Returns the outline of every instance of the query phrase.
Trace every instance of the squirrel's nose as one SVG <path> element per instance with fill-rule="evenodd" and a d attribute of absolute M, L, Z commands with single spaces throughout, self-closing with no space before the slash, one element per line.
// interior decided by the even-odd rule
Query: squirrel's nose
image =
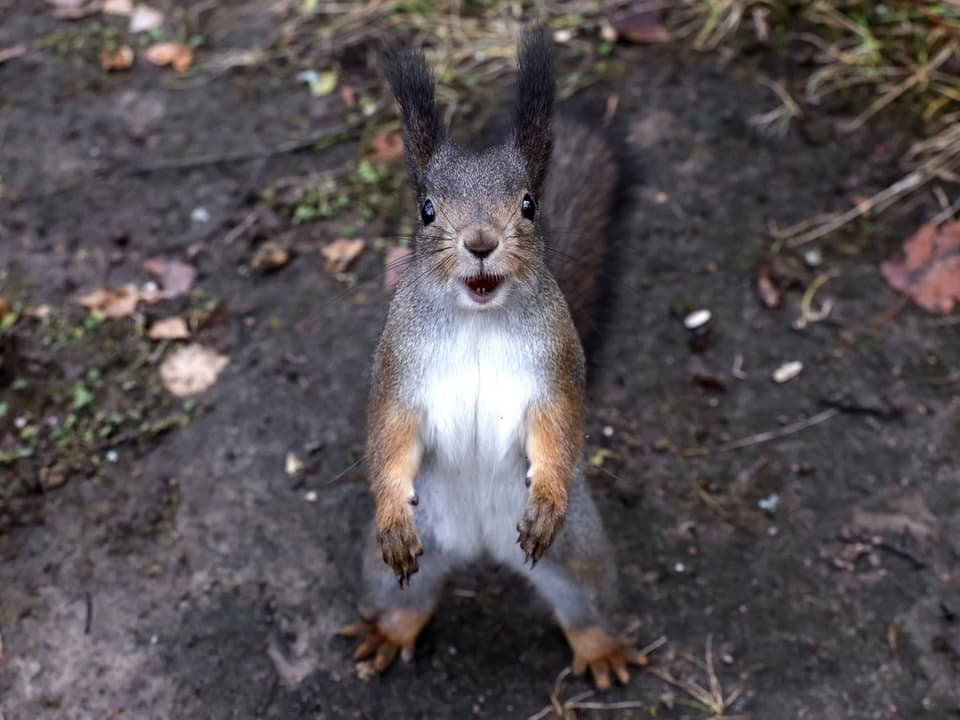
<path fill-rule="evenodd" d="M 473 229 L 468 230 L 464 238 L 464 247 L 472 254 L 479 259 L 483 259 L 487 257 L 496 249 L 499 244 L 498 238 L 478 228 Z"/>

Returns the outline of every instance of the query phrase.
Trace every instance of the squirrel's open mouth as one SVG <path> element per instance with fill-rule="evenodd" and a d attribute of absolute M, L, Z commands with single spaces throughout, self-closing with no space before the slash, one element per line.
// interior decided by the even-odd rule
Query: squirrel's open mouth
<path fill-rule="evenodd" d="M 465 278 L 464 282 L 469 290 L 473 300 L 479 303 L 483 303 L 488 302 L 504 280 L 503 276 L 480 273 L 475 275 Z"/>

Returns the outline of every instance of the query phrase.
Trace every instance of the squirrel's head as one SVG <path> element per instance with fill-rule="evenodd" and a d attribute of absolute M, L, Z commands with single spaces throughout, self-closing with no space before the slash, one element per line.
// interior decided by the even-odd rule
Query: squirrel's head
<path fill-rule="evenodd" d="M 542 26 L 526 34 L 520 48 L 519 71 L 512 132 L 502 143 L 478 152 L 461 149 L 448 141 L 434 96 L 434 81 L 421 53 L 406 51 L 388 53 L 385 59 L 388 78 L 401 109 L 408 170 L 417 195 L 416 275 L 439 279 L 445 293 L 451 293 L 461 306 L 484 310 L 505 304 L 513 285 L 536 277 L 543 266 L 543 245 L 538 208 L 551 149 L 551 120 L 555 82 L 551 45 Z"/>

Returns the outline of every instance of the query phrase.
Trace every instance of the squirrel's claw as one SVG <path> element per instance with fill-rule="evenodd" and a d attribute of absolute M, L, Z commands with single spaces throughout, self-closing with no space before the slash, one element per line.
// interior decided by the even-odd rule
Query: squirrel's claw
<path fill-rule="evenodd" d="M 552 544 L 564 521 L 564 510 L 553 503 L 531 496 L 524 514 L 517 526 L 518 534 L 517 542 L 525 554 L 525 562 L 530 560 L 532 569 Z"/>
<path fill-rule="evenodd" d="M 410 577 L 418 571 L 418 563 L 417 558 L 423 554 L 423 549 L 411 518 L 409 522 L 382 529 L 378 534 L 378 542 L 383 555 L 384 562 L 392 568 L 402 589 L 405 583 L 409 587 Z"/>

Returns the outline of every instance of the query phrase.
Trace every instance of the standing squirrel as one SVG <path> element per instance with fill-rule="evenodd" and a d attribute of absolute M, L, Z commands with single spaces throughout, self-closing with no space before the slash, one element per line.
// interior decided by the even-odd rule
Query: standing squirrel
<path fill-rule="evenodd" d="M 612 150 L 596 132 L 570 121 L 552 121 L 555 80 L 551 45 L 542 26 L 528 32 L 521 45 L 513 134 L 505 143 L 475 153 L 448 142 L 434 96 L 434 81 L 421 53 L 405 51 L 387 56 L 387 75 L 402 112 L 407 165 L 417 196 L 419 221 L 411 267 L 396 290 L 375 359 L 368 410 L 367 457 L 377 512 L 364 557 L 361 621 L 344 629 L 344 635 L 362 637 L 356 658 L 372 658 L 374 670 L 383 671 L 401 650 L 410 658 L 416 638 L 433 613 L 446 576 L 455 567 L 480 559 L 494 560 L 524 576 L 551 606 L 572 648 L 576 673 L 590 669 L 598 687 L 609 687 L 611 670 L 622 683 L 628 680 L 627 663 L 646 664 L 643 654 L 604 623 L 617 590 L 613 557 L 584 475 L 585 366 L 580 334 L 586 333 L 617 176 Z"/>

